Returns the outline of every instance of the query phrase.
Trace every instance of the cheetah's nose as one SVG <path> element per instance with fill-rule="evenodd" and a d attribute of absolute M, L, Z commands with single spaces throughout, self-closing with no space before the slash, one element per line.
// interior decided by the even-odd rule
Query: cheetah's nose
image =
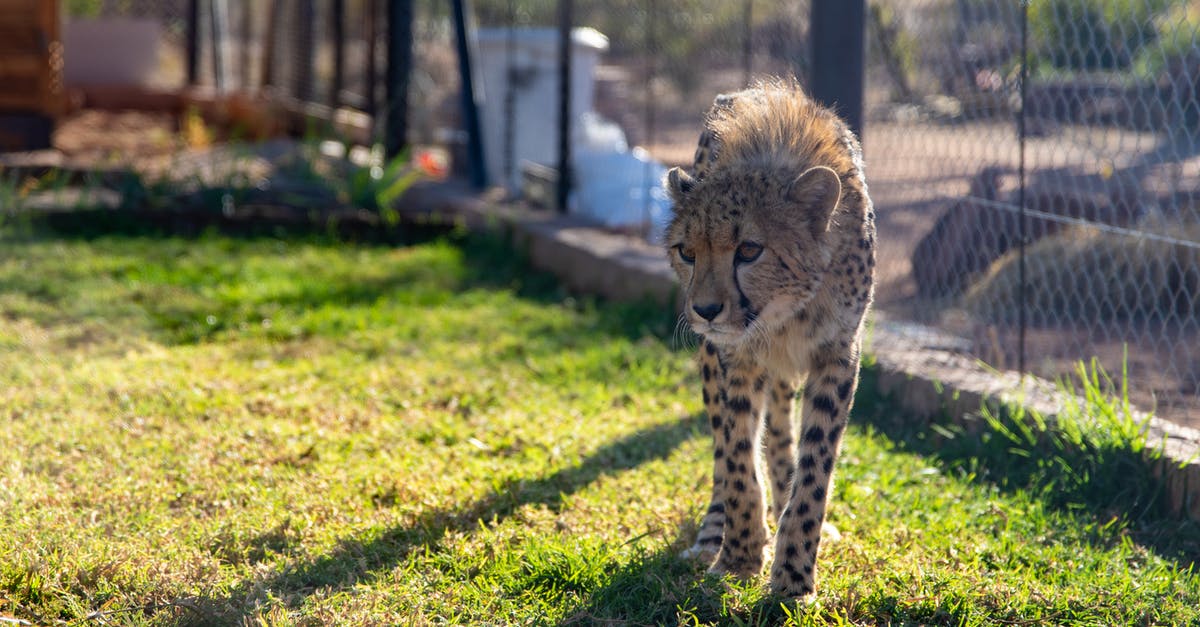
<path fill-rule="evenodd" d="M 711 322 L 723 309 L 723 303 L 713 303 L 715 304 L 701 305 L 693 305 L 693 310 L 700 316 L 706 320 Z"/>

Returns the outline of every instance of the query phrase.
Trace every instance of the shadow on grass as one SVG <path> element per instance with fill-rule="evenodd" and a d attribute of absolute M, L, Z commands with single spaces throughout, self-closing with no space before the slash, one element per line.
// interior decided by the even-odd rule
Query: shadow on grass
<path fill-rule="evenodd" d="M 1155 476 L 1155 465 L 1168 463 L 1164 460 L 1148 460 L 1144 454 L 1119 438 L 1102 434 L 1079 449 L 1043 434 L 1033 442 L 1019 431 L 1030 422 L 1003 411 L 994 423 L 978 417 L 968 430 L 952 424 L 946 417 L 925 424 L 895 413 L 889 400 L 878 393 L 875 368 L 864 367 L 853 418 L 878 430 L 901 450 L 935 460 L 948 471 L 977 482 L 985 482 L 1007 492 L 1024 491 L 1039 498 L 1049 508 L 1064 512 L 1084 523 L 1092 522 L 1091 543 L 1108 548 L 1122 541 L 1120 534 L 1102 531 L 1112 520 L 1122 521 L 1131 539 L 1185 570 L 1200 566 L 1200 524 L 1170 513 L 1163 481 Z"/>
<path fill-rule="evenodd" d="M 657 625 L 682 624 L 679 614 L 688 612 L 707 622 L 719 620 L 726 586 L 718 577 L 704 574 L 704 565 L 679 557 L 679 547 L 689 545 L 692 533 L 688 533 L 664 549 L 632 560 L 615 572 L 603 587 L 590 593 L 584 603 L 567 613 L 560 625 L 623 624 Z"/>
<path fill-rule="evenodd" d="M 472 533 L 482 524 L 496 524 L 526 505 L 541 505 L 557 511 L 567 496 L 578 492 L 602 477 L 627 471 L 649 462 L 666 458 L 684 442 L 705 432 L 707 428 L 704 416 L 696 415 L 644 429 L 602 446 L 578 464 L 537 479 L 511 479 L 482 498 L 453 509 L 438 509 L 422 513 L 413 524 L 343 539 L 329 553 L 296 564 L 265 577 L 244 581 L 223 598 L 194 598 L 178 604 L 194 610 L 182 616 L 178 624 L 241 624 L 268 595 L 294 603 L 320 589 L 339 589 L 352 586 L 366 576 L 385 572 L 402 562 L 411 554 L 436 548 L 446 534 L 451 532 Z"/>

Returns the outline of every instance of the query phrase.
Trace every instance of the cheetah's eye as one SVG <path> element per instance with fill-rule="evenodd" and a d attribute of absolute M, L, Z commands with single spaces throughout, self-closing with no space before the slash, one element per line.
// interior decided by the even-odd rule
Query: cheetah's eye
<path fill-rule="evenodd" d="M 695 257 L 694 252 L 689 249 L 685 248 L 683 244 L 679 244 L 674 247 L 680 258 L 683 262 L 690 265 L 695 262 Z"/>
<path fill-rule="evenodd" d="M 743 242 L 738 248 L 736 252 L 736 261 L 743 263 L 747 263 L 756 260 L 761 254 L 763 250 L 763 246 L 754 242 Z"/>

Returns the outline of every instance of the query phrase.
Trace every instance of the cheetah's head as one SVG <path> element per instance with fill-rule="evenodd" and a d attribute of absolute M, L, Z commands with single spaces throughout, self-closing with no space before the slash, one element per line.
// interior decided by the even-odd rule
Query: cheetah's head
<path fill-rule="evenodd" d="M 666 184 L 674 200 L 674 215 L 665 236 L 669 257 L 686 293 L 684 312 L 693 329 L 714 344 L 734 346 L 779 327 L 809 302 L 820 285 L 832 254 L 827 235 L 832 214 L 841 196 L 841 182 L 833 169 L 817 165 L 796 176 L 782 176 L 778 173 L 717 170 L 698 180 L 677 167 L 669 171 Z"/>

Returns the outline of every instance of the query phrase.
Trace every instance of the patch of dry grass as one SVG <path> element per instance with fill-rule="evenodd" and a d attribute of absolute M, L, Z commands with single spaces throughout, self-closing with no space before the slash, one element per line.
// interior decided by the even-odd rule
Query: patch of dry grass
<path fill-rule="evenodd" d="M 1026 251 L 1026 301 L 1031 321 L 1037 324 L 1086 324 L 1125 321 L 1178 322 L 1200 316 L 1200 248 L 1103 232 L 1082 227 L 1073 227 L 1033 243 Z M 965 304 L 974 313 L 987 320 L 1010 322 L 1017 319 L 1020 284 L 1018 253 L 1014 249 L 994 263 L 988 273 L 971 288 L 965 298 Z M 1146 225 L 1151 231 L 1184 241 L 1200 241 L 1200 224 L 1163 223 L 1156 226 Z"/>

